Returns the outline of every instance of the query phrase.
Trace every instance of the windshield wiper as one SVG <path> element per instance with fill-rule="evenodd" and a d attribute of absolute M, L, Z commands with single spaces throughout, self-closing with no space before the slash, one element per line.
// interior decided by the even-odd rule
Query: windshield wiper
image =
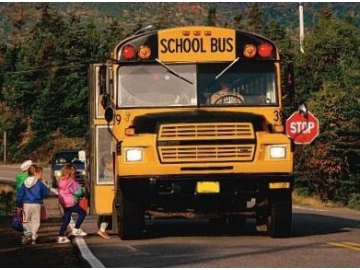
<path fill-rule="evenodd" d="M 239 57 L 237 57 L 234 61 L 229 64 L 226 68 L 217 75 L 215 77 L 215 81 L 219 79 L 217 78 L 219 78 L 230 68 L 239 60 Z"/>
<path fill-rule="evenodd" d="M 185 81 L 189 83 L 189 84 L 193 84 L 194 83 L 184 77 L 180 74 L 175 71 L 165 64 L 160 60 L 156 58 L 155 61 L 157 62 L 172 74 Z"/>

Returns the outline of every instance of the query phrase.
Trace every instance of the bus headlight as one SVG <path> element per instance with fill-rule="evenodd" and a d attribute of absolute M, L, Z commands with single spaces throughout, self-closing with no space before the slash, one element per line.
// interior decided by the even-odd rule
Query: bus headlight
<path fill-rule="evenodd" d="M 269 159 L 282 159 L 286 158 L 286 146 L 284 145 L 272 145 L 274 146 L 269 146 Z"/>
<path fill-rule="evenodd" d="M 143 159 L 143 149 L 141 148 L 125 148 L 125 158 L 126 162 L 131 162 L 142 161 Z"/>

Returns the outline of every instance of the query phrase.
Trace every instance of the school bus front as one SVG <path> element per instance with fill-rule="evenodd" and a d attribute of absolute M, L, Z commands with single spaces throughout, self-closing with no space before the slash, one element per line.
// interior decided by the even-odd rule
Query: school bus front
<path fill-rule="evenodd" d="M 115 169 L 116 173 L 114 213 L 120 237 L 126 239 L 141 237 L 145 222 L 144 217 L 145 213 L 155 218 L 174 217 L 221 219 L 241 226 L 247 218 L 255 218 L 257 225 L 266 225 L 271 237 L 288 236 L 291 226 L 291 199 L 293 158 L 291 142 L 285 135 L 281 116 L 280 61 L 276 46 L 270 40 L 257 35 L 231 29 L 208 27 L 182 27 L 142 33 L 131 37 L 119 43 L 107 65 L 108 71 L 108 92 L 114 92 L 104 114 L 112 128 L 111 132 L 115 146 Z M 221 89 L 226 83 L 227 91 Z"/>

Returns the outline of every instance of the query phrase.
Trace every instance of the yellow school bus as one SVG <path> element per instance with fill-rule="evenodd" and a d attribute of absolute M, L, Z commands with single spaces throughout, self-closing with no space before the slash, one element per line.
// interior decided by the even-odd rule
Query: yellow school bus
<path fill-rule="evenodd" d="M 284 122 L 281 116 L 283 94 L 279 51 L 272 41 L 260 35 L 232 29 L 203 26 L 189 26 L 159 30 L 149 29 L 140 31 L 117 44 L 106 63 L 90 66 L 90 91 L 91 132 L 90 169 L 88 188 L 91 199 L 91 212 L 100 216 L 111 216 L 113 228 L 122 239 L 142 238 L 146 225 L 145 218 L 204 218 L 214 221 L 221 221 L 240 227 L 245 225 L 247 219 L 253 219 L 256 228 L 265 228 L 271 237 L 285 237 L 290 235 L 292 217 L 293 159 L 293 145 L 284 132 Z M 108 167 L 102 159 L 106 155 L 112 159 Z M 112 171 L 106 173 L 106 166 Z"/>

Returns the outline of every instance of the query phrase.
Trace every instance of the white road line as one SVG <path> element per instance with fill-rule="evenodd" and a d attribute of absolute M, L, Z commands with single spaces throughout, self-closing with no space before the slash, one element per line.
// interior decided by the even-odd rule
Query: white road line
<path fill-rule="evenodd" d="M 75 239 L 77 245 L 81 253 L 82 258 L 86 260 L 92 268 L 105 268 L 105 267 L 101 262 L 101 261 L 96 258 L 88 247 L 83 237 L 78 237 L 78 235 Z M 50 189 L 54 194 L 58 195 L 58 193 L 57 189 L 52 188 Z M 71 219 L 71 223 L 75 223 L 72 217 Z"/>
<path fill-rule="evenodd" d="M 293 208 L 298 209 L 311 211 L 320 212 L 330 212 L 332 211 L 322 209 L 318 209 L 305 207 L 299 206 L 293 206 Z"/>
<path fill-rule="evenodd" d="M 77 244 L 81 252 L 82 257 L 89 263 L 92 268 L 105 268 L 105 267 L 101 262 L 101 261 L 96 258 L 88 247 L 83 237 L 75 237 L 76 244 Z"/>

